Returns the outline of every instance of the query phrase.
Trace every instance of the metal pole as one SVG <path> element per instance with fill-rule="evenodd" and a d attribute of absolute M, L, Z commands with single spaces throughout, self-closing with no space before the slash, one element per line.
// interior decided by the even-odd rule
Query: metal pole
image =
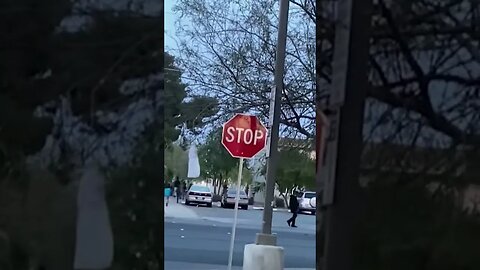
<path fill-rule="evenodd" d="M 256 235 L 256 244 L 263 245 L 276 245 L 276 237 L 271 234 L 273 208 L 276 170 L 277 164 L 278 154 L 279 124 L 280 120 L 281 100 L 283 85 L 283 79 L 285 63 L 285 58 L 287 31 L 288 20 L 289 0 L 280 0 L 279 19 L 278 36 L 277 41 L 275 70 L 274 79 L 275 87 L 272 91 L 269 120 L 270 122 L 269 128 L 270 126 L 269 138 L 267 148 L 267 163 L 266 186 L 265 199 L 263 215 L 262 232 Z"/>
<path fill-rule="evenodd" d="M 334 181 L 327 181 L 329 188 L 325 188 L 323 203 L 327 210 L 321 218 L 326 218 L 324 270 L 355 270 L 354 257 L 355 230 L 362 220 L 364 201 L 363 192 L 359 182 L 360 170 L 360 158 L 362 151 L 363 137 L 362 133 L 366 90 L 368 86 L 368 73 L 369 47 L 371 23 L 372 0 L 339 0 L 338 5 L 338 12 L 336 29 L 334 54 L 332 66 L 332 91 L 329 102 L 329 108 L 332 113 L 330 121 L 331 127 L 327 145 L 327 163 L 325 169 L 330 171 Z"/>
<path fill-rule="evenodd" d="M 235 237 L 236 231 L 236 227 L 238 215 L 238 208 L 240 192 L 241 178 L 242 178 L 243 168 L 244 158 L 240 158 L 239 162 L 238 177 L 236 193 L 235 205 L 234 214 L 234 219 L 230 244 L 229 258 L 228 261 L 228 270 L 231 270 L 232 268 L 233 254 Z"/>

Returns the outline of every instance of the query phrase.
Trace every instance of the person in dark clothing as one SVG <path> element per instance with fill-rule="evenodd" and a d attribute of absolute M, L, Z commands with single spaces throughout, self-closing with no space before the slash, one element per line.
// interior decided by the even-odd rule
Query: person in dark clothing
<path fill-rule="evenodd" d="M 169 185 L 171 190 L 171 196 L 174 196 L 174 192 L 175 188 L 174 187 L 174 183 L 170 183 Z"/>
<path fill-rule="evenodd" d="M 223 188 L 222 191 L 222 196 L 226 194 L 228 190 L 228 186 L 226 181 L 225 181 L 222 188 Z"/>
<path fill-rule="evenodd" d="M 180 186 L 180 184 L 179 177 L 176 177 L 173 183 L 174 189 L 174 196 L 176 196 L 177 197 L 177 201 L 178 201 L 178 197 L 179 191 L 178 193 Z"/>
<path fill-rule="evenodd" d="M 180 182 L 179 177 L 176 177 L 176 178 L 174 182 L 174 187 L 180 187 Z"/>
<path fill-rule="evenodd" d="M 183 181 L 182 184 L 182 199 L 185 199 L 186 198 L 187 190 L 188 192 L 187 188 L 187 184 L 186 181 Z"/>
<path fill-rule="evenodd" d="M 175 188 L 176 192 L 176 202 L 179 203 L 182 195 L 182 187 L 180 181 L 179 182 L 177 177 L 178 185 L 179 186 Z"/>
<path fill-rule="evenodd" d="M 293 214 L 291 218 L 287 220 L 287 224 L 291 227 L 298 227 L 295 225 L 297 214 L 298 214 L 299 206 L 298 200 L 296 196 L 297 195 L 291 194 L 293 195 L 290 195 L 289 207 L 292 214 Z"/>

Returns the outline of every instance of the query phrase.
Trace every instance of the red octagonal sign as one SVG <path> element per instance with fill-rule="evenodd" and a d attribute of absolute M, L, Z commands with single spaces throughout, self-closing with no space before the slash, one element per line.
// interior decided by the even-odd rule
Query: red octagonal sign
<path fill-rule="evenodd" d="M 222 138 L 222 143 L 231 155 L 236 158 L 244 158 L 248 159 L 251 158 L 261 151 L 266 146 L 267 130 L 265 127 L 256 116 L 241 114 L 237 114 L 223 125 Z"/>

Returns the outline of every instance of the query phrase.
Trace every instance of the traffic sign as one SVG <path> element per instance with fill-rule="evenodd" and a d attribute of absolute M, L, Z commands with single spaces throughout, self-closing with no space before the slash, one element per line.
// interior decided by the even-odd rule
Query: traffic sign
<path fill-rule="evenodd" d="M 223 125 L 222 134 L 222 143 L 229 153 L 234 157 L 239 159 L 239 167 L 236 191 L 234 218 L 231 237 L 228 264 L 228 269 L 230 270 L 232 266 L 233 256 L 233 251 L 235 238 L 238 213 L 238 207 L 242 174 L 244 159 L 249 159 L 253 157 L 265 147 L 267 138 L 267 130 L 265 127 L 256 116 L 244 114 L 237 114 Z"/>
<path fill-rule="evenodd" d="M 267 129 L 256 116 L 244 114 L 237 114 L 223 125 L 222 136 L 222 143 L 229 153 L 236 158 L 244 158 L 249 159 L 253 157 L 265 147 L 267 135 Z"/>

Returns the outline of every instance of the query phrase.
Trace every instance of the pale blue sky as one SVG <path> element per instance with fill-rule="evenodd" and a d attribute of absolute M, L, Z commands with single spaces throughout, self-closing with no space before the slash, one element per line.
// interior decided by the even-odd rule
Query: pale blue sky
<path fill-rule="evenodd" d="M 171 51 L 172 48 L 175 48 L 175 42 L 173 38 L 175 35 L 175 20 L 176 18 L 172 10 L 174 5 L 178 1 L 174 0 L 166 0 L 164 3 L 164 8 L 165 8 L 164 12 L 165 16 L 164 30 L 165 44 L 165 51 Z"/>

